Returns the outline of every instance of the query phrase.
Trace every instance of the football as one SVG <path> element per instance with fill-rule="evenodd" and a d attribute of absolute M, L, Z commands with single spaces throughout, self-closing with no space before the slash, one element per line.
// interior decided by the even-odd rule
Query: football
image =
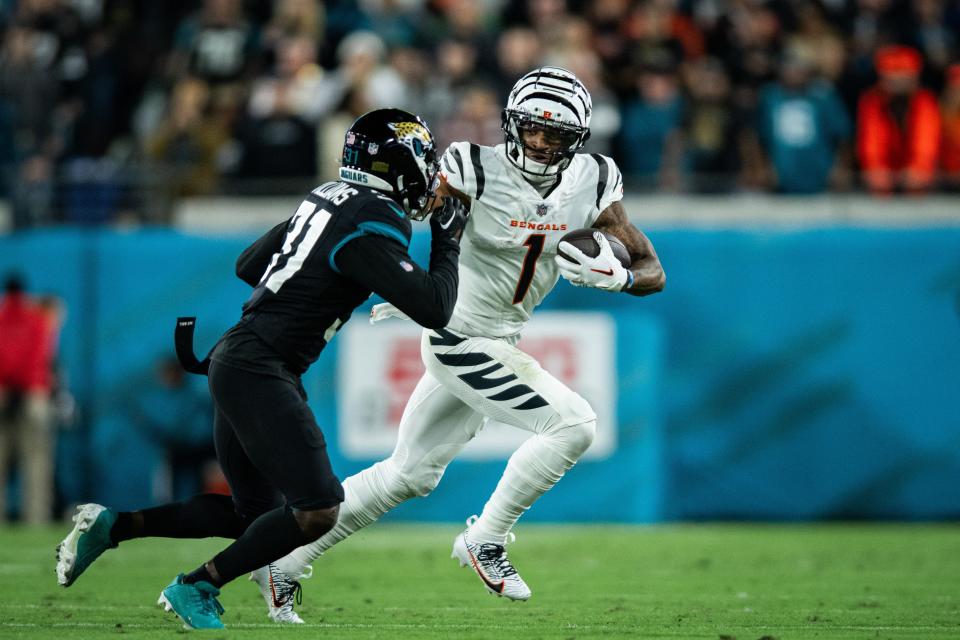
<path fill-rule="evenodd" d="M 561 238 L 560 242 L 568 242 L 589 257 L 596 257 L 599 253 L 599 246 L 592 234 L 599 231 L 606 237 L 610 244 L 615 256 L 624 267 L 629 267 L 631 263 L 629 252 L 623 242 L 612 234 L 592 228 L 576 229 L 566 234 Z M 570 257 L 558 250 L 559 255 L 566 259 L 573 261 Z"/>

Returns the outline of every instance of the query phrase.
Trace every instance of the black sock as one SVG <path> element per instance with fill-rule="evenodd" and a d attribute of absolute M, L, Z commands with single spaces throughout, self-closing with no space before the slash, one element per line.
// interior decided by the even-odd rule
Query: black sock
<path fill-rule="evenodd" d="M 201 581 L 205 581 L 219 588 L 224 584 L 214 579 L 207 569 L 206 563 L 190 573 L 185 575 L 183 579 L 183 583 L 190 584 Z"/>
<path fill-rule="evenodd" d="M 182 502 L 171 503 L 135 512 L 120 512 L 111 531 L 111 539 L 116 543 L 133 538 L 146 537 L 193 538 L 222 537 L 235 539 L 243 533 L 251 521 L 238 516 L 231 497 L 217 494 L 201 494 Z"/>
<path fill-rule="evenodd" d="M 133 512 L 119 512 L 115 521 L 110 531 L 110 538 L 114 544 L 127 540 L 139 537 L 138 531 L 134 524 Z"/>
<path fill-rule="evenodd" d="M 259 568 L 283 556 L 300 546 L 312 541 L 301 530 L 291 509 L 283 507 L 264 513 L 254 521 L 238 539 L 212 560 L 224 584 L 239 576 Z"/>

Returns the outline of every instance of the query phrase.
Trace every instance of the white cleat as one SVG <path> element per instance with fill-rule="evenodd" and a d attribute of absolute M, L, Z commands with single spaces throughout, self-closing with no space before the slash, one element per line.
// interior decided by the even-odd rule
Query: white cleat
<path fill-rule="evenodd" d="M 298 580 L 292 578 L 282 571 L 275 564 L 271 563 L 250 573 L 249 579 L 257 584 L 268 608 L 268 617 L 276 623 L 285 624 L 303 624 L 304 620 L 294 611 L 294 605 L 302 602 L 302 589 Z M 308 567 L 310 571 L 299 577 L 308 579 L 312 574 L 312 568 Z"/>
<path fill-rule="evenodd" d="M 507 557 L 504 545 L 493 543 L 474 542 L 469 539 L 469 528 L 475 520 L 476 515 L 467 520 L 468 528 L 455 537 L 451 558 L 458 560 L 461 567 L 471 566 L 481 580 L 489 593 L 516 601 L 524 601 L 530 599 L 531 591 Z M 511 542 L 515 539 L 511 532 Z"/>
<path fill-rule="evenodd" d="M 75 525 L 70 533 L 56 548 L 56 571 L 58 582 L 61 586 L 68 587 L 105 551 L 118 546 L 110 539 L 110 531 L 116 520 L 116 512 L 106 507 L 96 504 L 84 504 L 77 507 L 73 520 Z"/>

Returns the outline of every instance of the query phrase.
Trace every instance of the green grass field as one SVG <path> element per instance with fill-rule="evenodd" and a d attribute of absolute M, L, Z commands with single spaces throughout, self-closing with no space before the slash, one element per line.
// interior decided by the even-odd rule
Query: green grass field
<path fill-rule="evenodd" d="M 378 525 L 358 535 L 316 563 L 314 577 L 304 583 L 304 601 L 298 608 L 308 625 L 279 628 L 268 622 L 256 587 L 243 579 L 227 586 L 221 598 L 226 610 L 227 632 L 203 632 L 204 637 L 233 638 L 457 638 L 535 639 L 630 638 L 793 639 L 960 638 L 960 526 L 858 525 L 705 525 L 642 527 L 521 526 L 510 554 L 535 594 L 528 603 L 516 603 L 486 595 L 478 579 L 449 558 L 450 542 L 458 527 Z M 56 586 L 54 572 L 54 545 L 67 531 L 66 526 L 48 530 L 0 529 L 0 637 L 65 639 L 117 637 L 158 638 L 184 633 L 175 619 L 154 606 L 159 591 L 177 572 L 191 569 L 221 546 L 222 541 L 138 540 L 106 554 L 69 590 Z"/>

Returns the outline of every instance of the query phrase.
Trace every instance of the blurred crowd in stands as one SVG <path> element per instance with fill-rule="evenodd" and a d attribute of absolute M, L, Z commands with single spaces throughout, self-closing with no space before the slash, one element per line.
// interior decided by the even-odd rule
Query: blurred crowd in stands
<path fill-rule="evenodd" d="M 424 115 L 443 145 L 462 138 L 489 145 L 501 142 L 500 109 L 515 78 L 538 64 L 556 64 L 575 71 L 593 94 L 594 112 L 588 151 L 613 155 L 625 173 L 628 189 L 701 193 L 768 191 L 799 194 L 859 190 L 881 194 L 960 190 L 960 0 L 409 0 L 0 0 L 0 196 L 11 200 L 17 227 L 59 220 L 99 222 L 129 215 L 160 219 L 173 198 L 214 193 L 290 193 L 335 175 L 344 128 L 360 113 L 379 106 L 399 106 Z"/>

